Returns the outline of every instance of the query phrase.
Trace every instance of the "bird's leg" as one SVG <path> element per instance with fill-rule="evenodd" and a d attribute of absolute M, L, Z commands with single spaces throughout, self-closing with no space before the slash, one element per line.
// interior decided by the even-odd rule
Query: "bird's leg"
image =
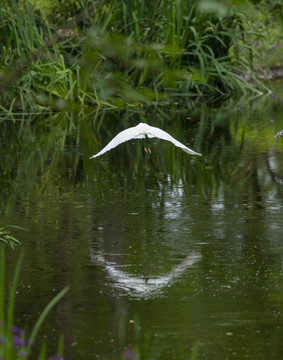
<path fill-rule="evenodd" d="M 147 147 L 144 143 L 144 151 L 147 153 L 151 154 L 151 150 L 149 146 Z M 147 139 L 148 139 L 147 135 L 146 138 Z"/>
<path fill-rule="evenodd" d="M 147 153 L 151 154 L 151 150 L 148 146 L 148 149 L 145 145 L 144 147 L 144 151 Z"/>

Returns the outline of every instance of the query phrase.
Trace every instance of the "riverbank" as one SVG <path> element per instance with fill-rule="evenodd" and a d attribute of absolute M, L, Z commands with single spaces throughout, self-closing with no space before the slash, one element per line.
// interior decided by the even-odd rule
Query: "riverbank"
<path fill-rule="evenodd" d="M 236 94 L 257 94 L 265 91 L 265 85 L 259 80 L 278 78 L 281 74 L 283 38 L 281 32 L 281 26 L 276 9 L 266 13 L 267 5 L 255 6 L 246 6 L 244 2 L 237 6 L 232 7 L 224 2 L 207 8 L 204 1 L 165 1 L 148 5 L 143 1 L 134 4 L 128 0 L 123 0 L 123 8 L 114 0 L 105 3 L 97 1 L 96 7 L 88 1 L 74 2 L 70 0 L 63 3 L 56 2 L 42 9 L 38 6 L 41 2 L 13 2 L 13 6 L 6 4 L 0 11 L 0 21 L 3 25 L 1 29 L 3 51 L 0 60 L 1 71 L 0 90 L 1 109 L 6 112 L 20 111 L 59 110 L 80 109 L 85 106 L 121 109 L 125 107 L 137 107 L 143 104 L 166 105 L 176 102 L 176 96 L 180 99 L 205 97 L 212 99 L 227 98 Z M 268 65 L 274 70 L 266 71 Z M 257 80 L 251 83 L 250 78 Z"/>

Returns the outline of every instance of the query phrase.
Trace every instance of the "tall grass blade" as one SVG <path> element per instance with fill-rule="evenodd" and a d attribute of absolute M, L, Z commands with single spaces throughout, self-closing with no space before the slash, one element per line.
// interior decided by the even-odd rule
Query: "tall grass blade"
<path fill-rule="evenodd" d="M 59 339 L 57 354 L 60 356 L 64 355 L 63 354 L 64 348 L 64 337 L 62 334 Z"/>
<path fill-rule="evenodd" d="M 46 359 L 46 355 L 47 349 L 46 343 L 43 343 L 40 351 L 39 358 L 38 360 L 44 360 Z"/>
<path fill-rule="evenodd" d="M 36 324 L 35 324 L 30 336 L 30 342 L 28 348 L 29 351 L 30 349 L 30 348 L 33 343 L 34 342 L 40 328 L 46 317 L 51 310 L 64 295 L 69 291 L 69 287 L 67 286 L 56 295 L 47 305 L 44 309 L 37 321 Z"/>

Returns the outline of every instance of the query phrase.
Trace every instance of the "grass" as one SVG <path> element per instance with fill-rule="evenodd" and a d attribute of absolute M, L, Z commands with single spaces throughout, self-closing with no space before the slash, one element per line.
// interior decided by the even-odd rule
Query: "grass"
<path fill-rule="evenodd" d="M 251 49 L 244 36 L 246 16 L 235 7 L 229 7 L 224 3 L 216 8 L 208 8 L 203 5 L 206 1 L 182 0 L 149 2 L 145 0 L 99 1 L 95 3 L 69 0 L 65 20 L 60 9 L 60 2 L 48 3 L 43 12 L 40 8 L 40 0 L 34 3 L 27 0 L 20 2 L 13 0 L 0 8 L 0 41 L 3 50 L 0 55 L 1 109 L 6 112 L 49 109 L 54 110 L 69 109 L 80 109 L 85 106 L 112 108 L 122 108 L 126 106 L 138 106 L 142 103 L 153 104 L 167 104 L 174 101 L 175 97 L 228 97 L 236 93 L 241 94 L 259 91 L 260 84 L 252 85 L 239 75 L 252 69 L 250 58 Z M 240 52 L 239 47 L 246 50 Z"/>
<path fill-rule="evenodd" d="M 251 30 L 257 35 L 248 39 L 250 47 L 254 49 L 255 56 L 254 65 L 257 69 L 267 69 L 282 66 L 283 62 L 282 47 L 283 49 L 283 24 L 282 19 L 283 9 L 283 5 L 282 1 L 261 1 L 255 10 L 255 17 L 258 21 L 251 23 Z"/>

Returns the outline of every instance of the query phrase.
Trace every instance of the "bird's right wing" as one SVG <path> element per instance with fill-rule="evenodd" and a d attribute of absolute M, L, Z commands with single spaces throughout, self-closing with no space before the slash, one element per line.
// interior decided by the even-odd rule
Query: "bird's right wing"
<path fill-rule="evenodd" d="M 172 136 L 163 130 L 159 128 L 151 126 L 149 132 L 147 136 L 150 138 L 151 137 L 155 137 L 168 141 L 172 143 L 176 146 L 180 148 L 187 153 L 193 155 L 200 155 L 202 154 L 198 153 L 191 149 L 186 146 L 177 140 Z"/>
<path fill-rule="evenodd" d="M 114 148 L 120 144 L 132 139 L 137 139 L 144 138 L 145 136 L 138 128 L 137 130 L 137 126 L 136 126 L 124 130 L 117 134 L 101 151 L 96 154 L 91 156 L 90 159 L 93 158 L 97 157 L 101 155 Z"/>

